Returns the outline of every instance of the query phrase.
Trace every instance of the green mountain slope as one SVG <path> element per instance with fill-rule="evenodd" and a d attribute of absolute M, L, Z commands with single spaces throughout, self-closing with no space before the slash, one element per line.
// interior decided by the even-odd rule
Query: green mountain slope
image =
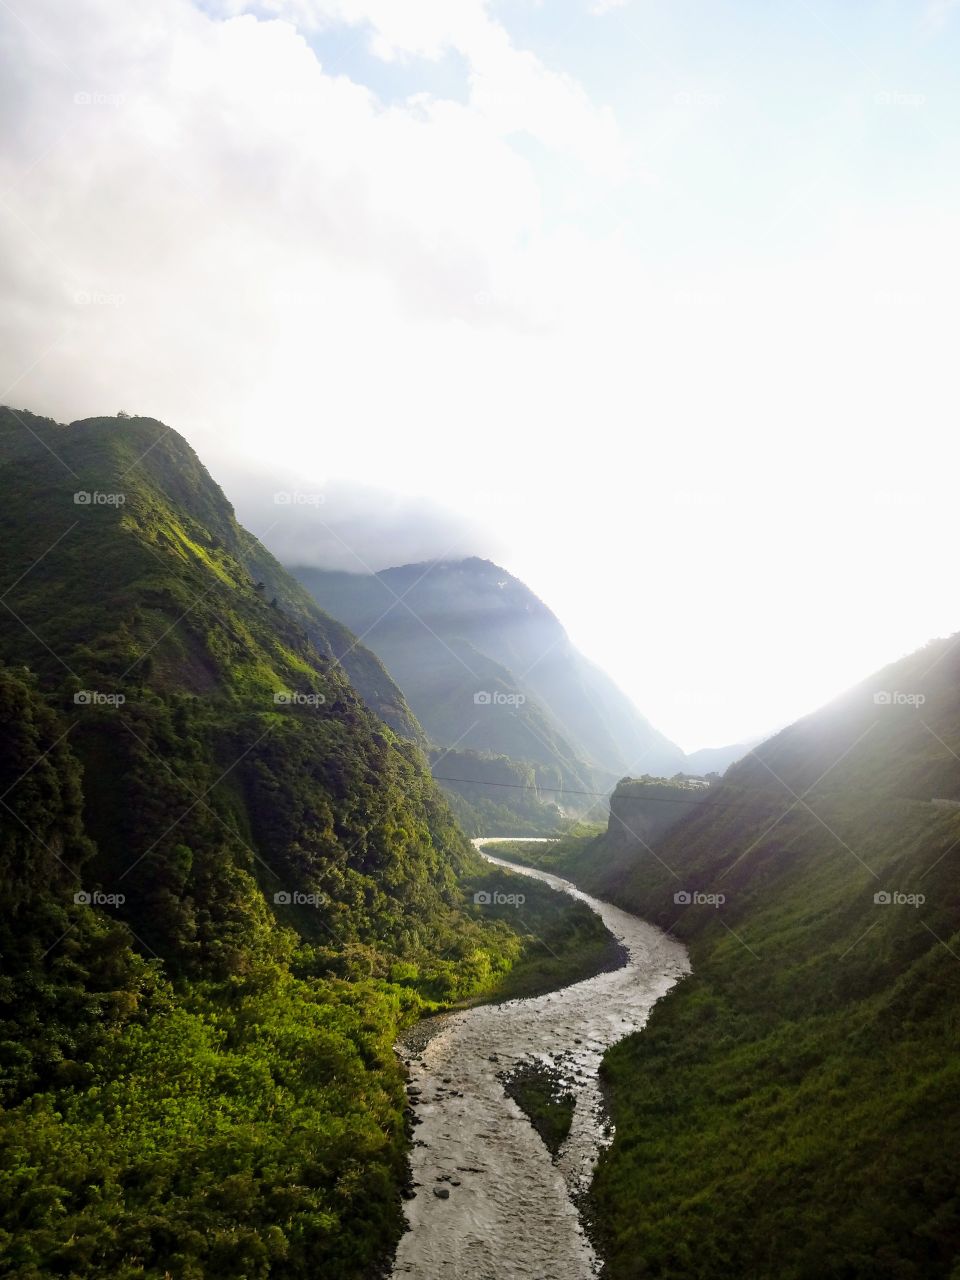
<path fill-rule="evenodd" d="M 649 772 L 674 772 L 683 765 L 683 752 L 651 727 L 606 676 L 576 652 L 556 617 L 521 581 L 490 561 L 474 559 L 402 566 L 369 576 L 310 569 L 293 570 L 319 601 L 329 601 L 331 612 L 367 635 L 368 640 L 405 687 L 408 681 L 423 709 L 422 719 L 429 732 L 434 714 L 431 666 L 441 655 L 443 643 L 469 644 L 471 652 L 461 654 L 458 692 L 462 690 L 454 719 L 448 706 L 436 740 L 442 744 L 455 729 L 461 732 L 471 722 L 474 690 L 483 686 L 484 671 L 473 664 L 482 656 L 508 673 L 510 684 L 547 715 L 571 753 L 597 768 L 619 775 L 646 755 Z M 465 746 L 479 745 L 468 737 Z M 498 743 L 479 743 L 495 749 Z"/>
<path fill-rule="evenodd" d="M 428 754 L 435 777 L 441 781 L 452 809 L 465 832 L 470 836 L 552 835 L 570 825 L 559 805 L 563 803 L 562 778 L 557 767 L 533 764 L 490 753 L 433 748 Z"/>
<path fill-rule="evenodd" d="M 0 1250 L 4 1274 L 18 1277 L 162 1277 L 370 1276 L 401 1229 L 400 1190 L 406 1172 L 403 1077 L 391 1045 L 400 1028 L 422 1010 L 491 991 L 532 946 L 507 923 L 471 905 L 472 890 L 486 872 L 454 821 L 415 742 L 396 734 L 361 700 L 336 657 L 339 633 L 234 520 L 229 505 L 180 436 L 151 419 L 93 419 L 66 427 L 20 413 L 0 414 L 0 480 L 4 487 L 0 552 L 0 888 Z M 402 698 L 372 656 L 367 665 L 403 731 L 420 736 Z M 527 889 L 533 928 L 556 936 L 556 911 Z M 587 922 L 576 928 L 579 950 L 603 950 Z"/>
<path fill-rule="evenodd" d="M 947 1277 L 960 1275 L 960 1201 L 956 1152 L 960 1147 L 960 889 L 960 809 L 932 801 L 960 799 L 960 645 L 956 639 L 931 644 L 773 738 L 736 766 L 694 811 L 651 849 L 606 836 L 566 858 L 587 888 L 609 894 L 689 941 L 695 974 L 656 1008 L 646 1031 L 616 1047 L 606 1060 L 606 1077 L 618 1136 L 599 1168 L 591 1196 L 612 1277 L 630 1277 Z"/>
<path fill-rule="evenodd" d="M 471 625 L 444 597 L 446 582 L 433 582 L 440 569 L 411 565 L 413 575 L 393 569 L 373 576 L 304 568 L 293 571 L 313 595 L 365 638 L 399 682 L 434 744 L 496 753 L 559 767 L 568 786 L 584 788 L 593 776 L 591 766 L 564 733 L 563 727 L 516 673 L 490 652 L 478 624 Z"/>
<path fill-rule="evenodd" d="M 434 745 L 496 758 L 509 757 L 520 767 L 545 767 L 555 772 L 566 794 L 552 797 L 566 811 L 583 812 L 592 801 L 575 793 L 603 790 L 634 763 L 649 771 L 673 773 L 684 767 L 684 753 L 655 730 L 603 673 L 577 653 L 556 617 L 523 583 L 489 560 L 474 559 L 402 566 L 368 576 L 303 567 L 291 570 L 321 605 L 363 636 L 397 680 Z M 499 795 L 487 784 L 487 802 L 526 821 L 531 795 L 519 799 L 503 787 Z M 489 768 L 468 773 L 474 795 L 488 780 Z M 473 805 L 474 821 L 487 814 Z M 461 787 L 460 802 L 467 803 Z"/>
<path fill-rule="evenodd" d="M 151 419 L 96 418 L 64 426 L 22 411 L 0 410 L 0 458 L 11 486 L 37 484 L 39 462 L 50 464 L 43 478 L 49 501 L 35 494 L 27 524 L 18 508 L 4 512 L 2 525 L 12 563 L 17 556 L 24 565 L 43 538 L 64 535 L 64 544 L 50 576 L 71 565 L 71 557 L 88 557 L 98 521 L 130 532 L 137 521 L 145 530 L 153 519 L 158 523 L 137 549 L 132 537 L 110 554 L 108 568 L 121 570 L 121 577 L 112 580 L 118 593 L 145 574 L 149 555 L 159 550 L 175 551 L 181 561 L 215 570 L 223 581 L 254 590 L 263 603 L 273 602 L 304 631 L 321 657 L 340 659 L 350 681 L 370 707 L 398 733 L 422 743 L 424 737 L 401 693 L 376 657 L 337 621 L 322 612 L 312 598 L 236 520 L 231 506 L 185 441 L 169 428 Z M 195 683 L 199 692 L 209 684 L 189 654 L 170 653 L 177 641 L 172 636 L 152 651 L 153 660 L 173 663 L 177 684 Z M 75 598 L 67 616 L 48 619 L 55 636 L 67 644 L 84 618 Z M 144 486 L 146 477 L 162 488 L 164 499 L 177 509 L 176 519 L 161 510 Z M 67 536 L 64 531 L 75 521 L 87 541 Z M 29 588 L 40 590 L 45 580 L 43 574 L 30 574 Z M 89 506 L 74 504 L 74 493 L 91 495 Z M 36 638 L 39 652 L 45 639 L 56 653 L 57 645 L 46 635 Z M 187 670 L 177 666 L 179 657 L 187 658 Z M 111 503 L 113 493 L 120 494 L 121 505 Z M 87 610 L 94 611 L 99 603 L 90 599 Z"/>

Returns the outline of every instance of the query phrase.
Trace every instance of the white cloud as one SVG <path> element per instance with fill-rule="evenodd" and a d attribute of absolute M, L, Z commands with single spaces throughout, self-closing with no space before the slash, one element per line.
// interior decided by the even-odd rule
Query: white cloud
<path fill-rule="evenodd" d="M 516 45 L 481 5 L 354 5 L 342 12 L 387 56 L 414 59 L 459 50 L 470 78 L 464 103 L 424 94 L 388 106 L 338 69 L 324 70 L 306 36 L 340 10 L 283 6 L 284 20 L 209 16 L 186 1 L 34 0 L 28 32 L 0 7 L 0 265 L 0 399 L 67 419 L 117 409 L 154 414 L 185 431 L 204 457 L 392 488 L 414 504 L 435 500 L 496 528 L 509 564 L 560 613 L 586 651 L 604 662 L 647 712 L 687 746 L 751 736 L 957 619 L 949 595 L 955 446 L 952 331 L 957 279 L 954 208 L 917 185 L 889 203 L 837 195 L 796 207 L 775 236 L 744 195 L 736 236 L 721 219 L 737 177 L 675 164 L 659 187 L 618 203 L 616 188 L 585 174 L 578 156 L 605 148 L 609 120 L 572 79 Z M 559 203 L 512 137 L 526 130 L 554 149 L 557 172 L 583 203 Z M 682 154 L 683 132 L 673 127 L 663 152 Z M 875 496 L 905 491 L 920 501 L 878 503 Z M 617 142 L 599 168 L 616 174 Z M 817 124 L 817 163 L 831 131 Z"/>
<path fill-rule="evenodd" d="M 954 12 L 960 7 L 960 0 L 928 0 L 923 17 L 924 25 L 931 29 L 939 29 L 945 26 Z"/>
<path fill-rule="evenodd" d="M 516 48 L 503 26 L 490 17 L 486 0 L 327 0 L 223 0 L 230 12 L 258 11 L 293 20 L 302 28 L 317 31 L 342 22 L 369 30 L 372 51 L 386 61 L 413 57 L 437 60 L 452 50 L 461 55 L 469 68 L 469 105 L 501 134 L 526 133 L 551 148 L 572 153 L 594 173 L 618 179 L 626 174 L 627 162 L 613 113 L 595 104 L 571 76 L 548 68 L 532 52 Z"/>

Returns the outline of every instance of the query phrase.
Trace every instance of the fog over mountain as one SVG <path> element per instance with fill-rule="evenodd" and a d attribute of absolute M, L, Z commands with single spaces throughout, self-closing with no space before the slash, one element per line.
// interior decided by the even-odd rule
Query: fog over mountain
<path fill-rule="evenodd" d="M 293 567 L 308 585 L 322 581 L 330 597 L 323 601 L 333 615 L 359 633 L 382 632 L 376 623 L 396 597 L 369 575 L 386 573 L 385 585 L 399 573 L 409 592 L 406 608 L 416 605 L 428 586 L 453 581 L 443 570 L 456 562 L 475 560 L 505 564 L 509 560 L 493 519 L 486 527 L 437 502 L 338 479 L 312 479 L 288 470 L 250 472 L 225 455 L 212 469 L 234 500 L 239 519 L 261 539 L 281 562 Z M 635 740 L 634 709 L 626 711 L 617 748 L 588 749 L 584 754 L 610 771 L 671 772 L 682 768 L 692 773 L 723 772 L 731 762 L 741 757 L 751 744 L 710 744 L 685 754 L 672 743 L 664 754 L 648 754 L 646 739 Z M 535 674 L 545 672 L 558 657 L 555 646 L 570 644 L 555 617 L 539 643 L 533 638 L 526 660 Z M 431 663 L 420 656 L 414 662 L 425 671 L 414 683 L 432 703 L 439 669 L 452 657 L 443 640 Z M 578 654 L 578 675 L 555 681 L 546 704 L 558 706 L 574 687 L 583 698 L 582 680 L 591 663 Z M 410 674 L 407 650 L 402 655 L 388 644 L 381 656 L 399 679 Z M 591 695 L 602 707 L 612 686 L 609 673 L 598 669 L 587 683 L 598 682 Z M 496 738 L 462 745 L 509 751 L 507 741 Z M 436 638 L 422 622 L 415 630 L 420 644 L 432 649 Z M 364 589 L 378 606 L 357 610 L 357 592 Z M 549 615 L 529 584 L 518 583 L 527 599 Z M 464 720 L 458 731 L 436 739 L 448 748 L 468 725 Z M 445 635 L 450 619 L 430 616 L 430 625 Z M 473 615 L 483 614 L 483 592 L 468 605 Z M 630 701 L 617 689 L 612 700 L 627 707 Z M 421 702 L 417 713 L 429 728 L 430 716 Z M 456 658 L 453 670 L 462 676 L 468 669 Z M 344 582 L 355 583 L 355 590 L 341 591 Z M 403 579 L 401 566 L 414 570 Z M 308 570 L 320 571 L 312 580 Z M 358 577 L 337 579 L 343 573 Z M 474 586 L 480 580 L 468 574 Z M 391 629 L 400 619 L 391 617 Z"/>
<path fill-rule="evenodd" d="M 959 624 L 950 594 L 955 458 L 952 331 L 958 284 L 955 87 L 960 25 L 954 4 L 836 6 L 829 23 L 751 4 L 742 19 L 714 6 L 590 3 L 494 5 L 484 0 L 153 0 L 125 5 L 113 0 L 23 0 L 0 8 L 1 85 L 0 382 L 4 401 L 63 419 L 122 410 L 174 423 L 212 465 L 226 451 L 249 469 L 334 478 L 437 503 L 497 532 L 510 553 L 475 537 L 453 548 L 433 521 L 380 564 L 477 553 L 504 564 L 561 615 L 573 638 L 685 749 L 750 738 L 807 712 L 883 661 Z M 650 604 L 670 618 L 669 627 L 648 626 Z"/>
<path fill-rule="evenodd" d="M 430 498 L 409 496 L 388 489 L 344 479 L 316 480 L 288 468 L 253 473 L 224 456 L 210 467 L 233 500 L 239 518 L 267 543 L 280 561 L 356 573 L 372 572 L 398 564 L 453 557 L 502 555 L 505 547 L 495 531 Z"/>
<path fill-rule="evenodd" d="M 572 786 L 591 785 L 591 771 L 599 767 L 614 778 L 631 770 L 656 774 L 679 772 L 686 763 L 683 752 L 648 722 L 604 673 L 575 650 L 556 615 L 524 584 L 490 560 L 473 558 L 397 566 L 375 575 L 346 575 L 292 565 L 292 570 L 321 606 L 364 639 L 395 677 L 436 745 L 491 750 L 524 759 L 556 764 Z"/>

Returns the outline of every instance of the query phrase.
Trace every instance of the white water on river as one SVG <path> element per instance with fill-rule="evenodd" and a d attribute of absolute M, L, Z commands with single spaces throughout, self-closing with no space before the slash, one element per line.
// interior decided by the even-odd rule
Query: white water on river
<path fill-rule="evenodd" d="M 398 1248 L 392 1277 L 419 1280 L 588 1280 L 599 1273 L 599 1262 L 580 1224 L 575 1199 L 588 1185 L 600 1148 L 611 1138 L 603 1117 L 598 1071 L 602 1054 L 618 1040 L 642 1028 L 654 1003 L 690 970 L 684 946 L 634 915 L 587 895 L 559 876 L 507 863 L 486 853 L 489 862 L 537 878 L 575 897 L 594 909 L 628 953 L 626 965 L 544 996 L 477 1007 L 431 1020 L 435 1032 L 424 1044 L 423 1023 L 400 1046 L 410 1070 L 410 1096 L 419 1118 L 410 1162 L 417 1194 L 405 1206 L 409 1227 Z M 505 1093 L 499 1077 L 532 1056 L 560 1070 L 576 1102 L 570 1133 L 555 1161 L 522 1111 Z M 517 892 L 516 883 L 504 880 L 503 892 Z M 479 850 L 491 840 L 474 840 Z"/>

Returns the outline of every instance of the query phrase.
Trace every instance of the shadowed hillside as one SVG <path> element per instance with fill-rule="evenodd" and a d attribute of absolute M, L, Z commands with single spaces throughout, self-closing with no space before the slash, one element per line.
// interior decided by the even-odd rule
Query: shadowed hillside
<path fill-rule="evenodd" d="M 649 724 L 607 676 L 575 650 L 557 618 L 525 585 L 491 561 L 472 558 L 387 569 L 373 576 L 303 567 L 292 570 L 317 601 L 363 637 L 395 677 L 434 745 L 497 758 L 511 757 L 519 768 L 545 766 L 556 775 L 558 791 L 551 797 L 565 812 L 584 813 L 596 800 L 576 793 L 602 791 L 627 770 L 672 774 L 686 766 L 684 753 Z M 488 802 L 526 821 L 530 795 L 520 802 L 505 789 L 498 795 L 488 786 Z M 471 770 L 466 777 L 478 788 L 485 780 L 484 771 Z M 484 812 L 474 809 L 473 820 L 479 822 Z"/>
<path fill-rule="evenodd" d="M 960 799 L 960 644 L 956 638 L 934 642 L 774 737 L 737 765 L 691 814 L 651 847 L 621 831 L 568 852 L 565 864 L 594 892 L 608 893 L 689 942 L 695 974 L 655 1009 L 648 1028 L 609 1053 L 605 1073 L 618 1134 L 594 1181 L 592 1204 L 613 1277 L 901 1277 L 955 1276 L 960 1244 L 956 1151 L 960 1142 L 958 1032 L 960 1028 L 960 812 L 932 801 Z"/>
<path fill-rule="evenodd" d="M 508 975 L 517 990 L 550 982 L 554 963 L 567 981 L 603 961 L 610 940 L 585 908 L 565 917 L 549 889 L 528 888 L 523 925 L 473 904 L 489 873 L 454 821 L 417 744 L 423 733 L 379 662 L 322 613 L 233 517 L 232 509 L 181 436 L 154 420 L 98 418 L 67 426 L 5 410 L 0 415 L 0 474 L 6 498 L 0 520 L 0 893 L 0 1099 L 0 1248 L 6 1276 L 98 1277 L 330 1276 L 358 1280 L 379 1268 L 399 1234 L 407 1141 L 403 1073 L 392 1047 L 399 1030 L 424 1011 L 494 992 Z"/>

